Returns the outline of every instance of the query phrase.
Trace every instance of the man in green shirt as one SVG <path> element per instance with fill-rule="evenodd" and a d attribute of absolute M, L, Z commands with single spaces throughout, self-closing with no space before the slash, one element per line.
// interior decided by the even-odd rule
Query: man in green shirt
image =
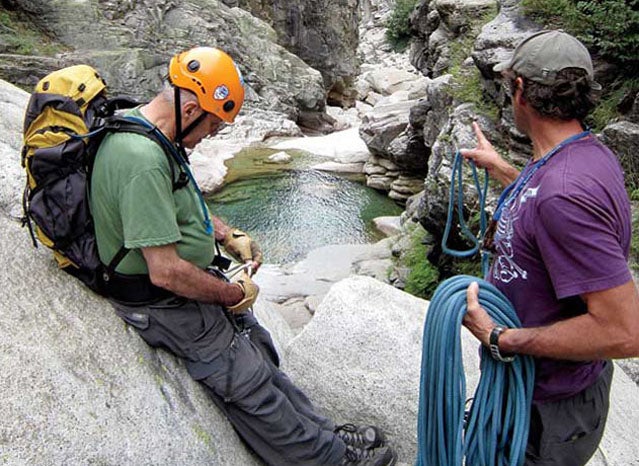
<path fill-rule="evenodd" d="M 395 464 L 395 454 L 384 442 L 382 433 L 373 426 L 336 426 L 328 419 L 318 414 L 308 399 L 277 367 L 278 360 L 269 335 L 246 310 L 254 303 L 259 290 L 245 271 L 235 283 L 228 283 L 207 269 L 214 257 L 214 238 L 254 272 L 261 265 L 261 251 L 248 235 L 227 225 L 210 214 L 190 170 L 184 149 L 192 149 L 204 138 L 216 134 L 224 123 L 232 123 L 244 101 L 244 84 L 238 68 L 230 57 L 218 49 L 200 47 L 175 55 L 169 65 L 169 86 L 147 104 L 126 115 L 159 134 L 161 143 L 136 133 L 114 132 L 105 137 L 96 156 L 91 185 L 91 208 L 95 223 L 97 245 L 102 262 L 116 267 L 107 289 L 118 314 L 152 346 L 166 348 L 183 359 L 191 376 L 202 384 L 245 441 L 269 465 L 359 465 L 382 466 Z M 238 314 L 250 325 L 250 338 L 235 325 Z M 162 146 L 172 148 L 171 156 L 167 156 Z"/>

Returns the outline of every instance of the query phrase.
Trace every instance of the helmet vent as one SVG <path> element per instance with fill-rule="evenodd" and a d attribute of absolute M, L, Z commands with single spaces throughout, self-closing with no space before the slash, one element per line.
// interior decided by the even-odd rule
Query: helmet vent
<path fill-rule="evenodd" d="M 192 81 L 199 87 L 202 94 L 206 94 L 206 90 L 202 83 L 202 82 L 195 78 L 191 78 Z"/>
<path fill-rule="evenodd" d="M 200 64 L 198 60 L 191 60 L 187 65 L 187 69 L 191 72 L 197 72 L 200 68 Z"/>
<path fill-rule="evenodd" d="M 235 102 L 231 100 L 227 101 L 223 104 L 223 110 L 226 112 L 230 112 L 234 109 L 235 105 Z"/>

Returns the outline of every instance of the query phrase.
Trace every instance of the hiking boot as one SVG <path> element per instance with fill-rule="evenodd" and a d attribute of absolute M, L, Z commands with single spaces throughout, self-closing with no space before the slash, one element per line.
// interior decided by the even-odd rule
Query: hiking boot
<path fill-rule="evenodd" d="M 369 449 L 384 446 L 385 442 L 385 438 L 382 432 L 375 426 L 357 426 L 353 424 L 345 424 L 336 427 L 334 431 L 336 435 L 340 437 L 347 445 L 362 449 Z"/>
<path fill-rule="evenodd" d="M 396 461 L 396 456 L 393 450 L 391 450 L 388 446 L 369 449 L 357 448 L 347 445 L 345 454 L 338 466 L 393 466 Z"/>

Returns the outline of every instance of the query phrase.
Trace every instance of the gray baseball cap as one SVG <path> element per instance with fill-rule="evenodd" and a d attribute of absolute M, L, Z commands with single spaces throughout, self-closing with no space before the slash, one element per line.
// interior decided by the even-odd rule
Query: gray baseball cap
<path fill-rule="evenodd" d="M 579 68 L 586 71 L 591 84 L 591 88 L 597 90 L 601 89 L 601 85 L 595 81 L 592 61 L 588 50 L 579 40 L 561 30 L 543 30 L 531 35 L 518 44 L 511 58 L 494 66 L 493 71 L 500 72 L 504 70 L 511 69 L 518 74 L 538 83 L 549 85 L 554 83 L 558 72 L 567 68 Z"/>

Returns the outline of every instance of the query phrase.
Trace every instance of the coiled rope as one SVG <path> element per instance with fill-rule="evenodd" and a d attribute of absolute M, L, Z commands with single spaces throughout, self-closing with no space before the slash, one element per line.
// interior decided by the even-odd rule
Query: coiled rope
<path fill-rule="evenodd" d="M 531 356 L 519 355 L 509 364 L 493 359 L 488 348 L 481 347 L 480 379 L 469 412 L 465 412 L 466 384 L 462 358 L 461 335 L 462 320 L 467 311 L 466 290 L 474 280 L 479 283 L 479 302 L 496 324 L 512 328 L 521 326 L 515 311 L 506 297 L 490 283 L 475 277 L 459 275 L 442 282 L 433 295 L 424 327 L 418 420 L 418 443 L 417 466 L 510 466 L 523 465 L 530 421 L 530 411 L 534 382 L 534 364 Z M 469 257 L 479 252 L 486 229 L 485 205 L 488 185 L 488 172 L 481 187 L 475 165 L 471 163 L 473 177 L 480 204 L 480 231 L 476 237 L 470 230 L 463 217 L 462 157 L 458 151 L 455 156 L 451 178 L 447 222 L 441 245 L 444 253 L 457 257 Z M 447 244 L 452 226 L 455 204 L 461 233 L 474 245 L 466 251 L 451 249 Z M 489 254 L 482 251 L 482 269 L 485 277 L 488 272 Z"/>
<path fill-rule="evenodd" d="M 513 362 L 505 363 L 494 360 L 485 346 L 481 348 L 481 375 L 466 423 L 465 416 L 466 383 L 462 361 L 461 332 L 462 320 L 466 312 L 466 289 L 474 281 L 479 282 L 479 302 L 497 324 L 512 328 L 521 326 L 517 315 L 506 297 L 491 284 L 475 277 L 459 275 L 440 283 L 431 301 L 424 328 L 418 420 L 418 447 L 417 466 L 462 466 L 464 459 L 467 466 L 513 466 L 523 464 L 528 434 L 534 378 L 534 364 L 531 356 L 517 355 Z"/>

